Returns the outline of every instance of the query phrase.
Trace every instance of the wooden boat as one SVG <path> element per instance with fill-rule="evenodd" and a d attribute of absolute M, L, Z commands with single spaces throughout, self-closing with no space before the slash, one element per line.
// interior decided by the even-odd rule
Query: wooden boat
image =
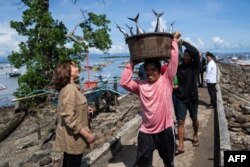
<path fill-rule="evenodd" d="M 14 73 L 13 72 L 9 73 L 9 76 L 12 77 L 17 77 L 21 75 L 21 73 Z"/>
<path fill-rule="evenodd" d="M 18 69 L 14 69 L 12 70 L 11 71 L 9 74 L 10 77 L 17 77 L 21 75 L 21 71 L 20 73 Z"/>
<path fill-rule="evenodd" d="M 94 71 L 98 71 L 102 70 L 103 66 L 99 65 L 94 65 L 92 69 Z"/>

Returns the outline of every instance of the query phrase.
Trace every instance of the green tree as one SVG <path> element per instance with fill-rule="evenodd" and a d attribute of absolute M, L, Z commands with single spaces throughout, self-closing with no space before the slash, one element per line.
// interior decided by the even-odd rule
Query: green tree
<path fill-rule="evenodd" d="M 35 90 L 43 88 L 50 83 L 56 64 L 63 60 L 74 59 L 71 55 L 78 55 L 87 50 L 91 47 L 95 47 L 103 51 L 105 51 L 110 48 L 111 44 L 108 25 L 110 22 L 105 15 L 97 15 L 93 13 L 88 13 L 88 17 L 80 24 L 83 34 L 79 39 L 84 39 L 79 42 L 73 40 L 73 44 L 71 48 L 65 47 L 65 44 L 70 42 L 73 38 L 67 38 L 67 29 L 63 23 L 57 20 L 54 20 L 49 10 L 49 0 L 21 0 L 26 7 L 26 9 L 23 13 L 22 17 L 22 21 L 11 21 L 10 25 L 14 29 L 21 35 L 27 37 L 27 41 L 19 43 L 20 51 L 12 51 L 8 58 L 16 67 L 26 66 L 27 72 L 18 78 L 19 87 L 14 94 L 15 96 L 19 97 L 24 96 Z"/>

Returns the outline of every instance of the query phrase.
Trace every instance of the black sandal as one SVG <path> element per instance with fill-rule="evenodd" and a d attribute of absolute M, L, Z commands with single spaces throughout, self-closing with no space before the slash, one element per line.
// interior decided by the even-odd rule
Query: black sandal
<path fill-rule="evenodd" d="M 186 151 L 177 149 L 175 153 L 175 155 L 177 155 L 181 154 L 185 152 Z"/>

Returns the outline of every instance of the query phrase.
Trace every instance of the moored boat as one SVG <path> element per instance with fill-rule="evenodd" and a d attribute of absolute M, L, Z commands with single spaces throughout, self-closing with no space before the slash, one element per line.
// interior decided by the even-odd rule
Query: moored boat
<path fill-rule="evenodd" d="M 238 61 L 238 57 L 237 57 L 234 55 L 231 59 L 231 63 L 236 63 Z"/>
<path fill-rule="evenodd" d="M 8 89 L 7 88 L 5 85 L 1 84 L 0 85 L 0 90 Z"/>
<path fill-rule="evenodd" d="M 20 73 L 18 69 L 13 69 L 9 74 L 10 77 L 17 77 L 21 75 L 21 71 Z"/>

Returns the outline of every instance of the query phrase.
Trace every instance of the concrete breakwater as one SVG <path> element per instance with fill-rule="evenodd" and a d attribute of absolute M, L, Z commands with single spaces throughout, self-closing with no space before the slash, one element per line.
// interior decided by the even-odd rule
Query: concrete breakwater
<path fill-rule="evenodd" d="M 230 139 L 232 150 L 250 150 L 250 92 L 250 67 L 239 67 L 231 65 L 225 64 L 218 64 L 221 71 L 221 82 L 220 84 L 221 88 L 225 114 L 227 120 Z"/>

